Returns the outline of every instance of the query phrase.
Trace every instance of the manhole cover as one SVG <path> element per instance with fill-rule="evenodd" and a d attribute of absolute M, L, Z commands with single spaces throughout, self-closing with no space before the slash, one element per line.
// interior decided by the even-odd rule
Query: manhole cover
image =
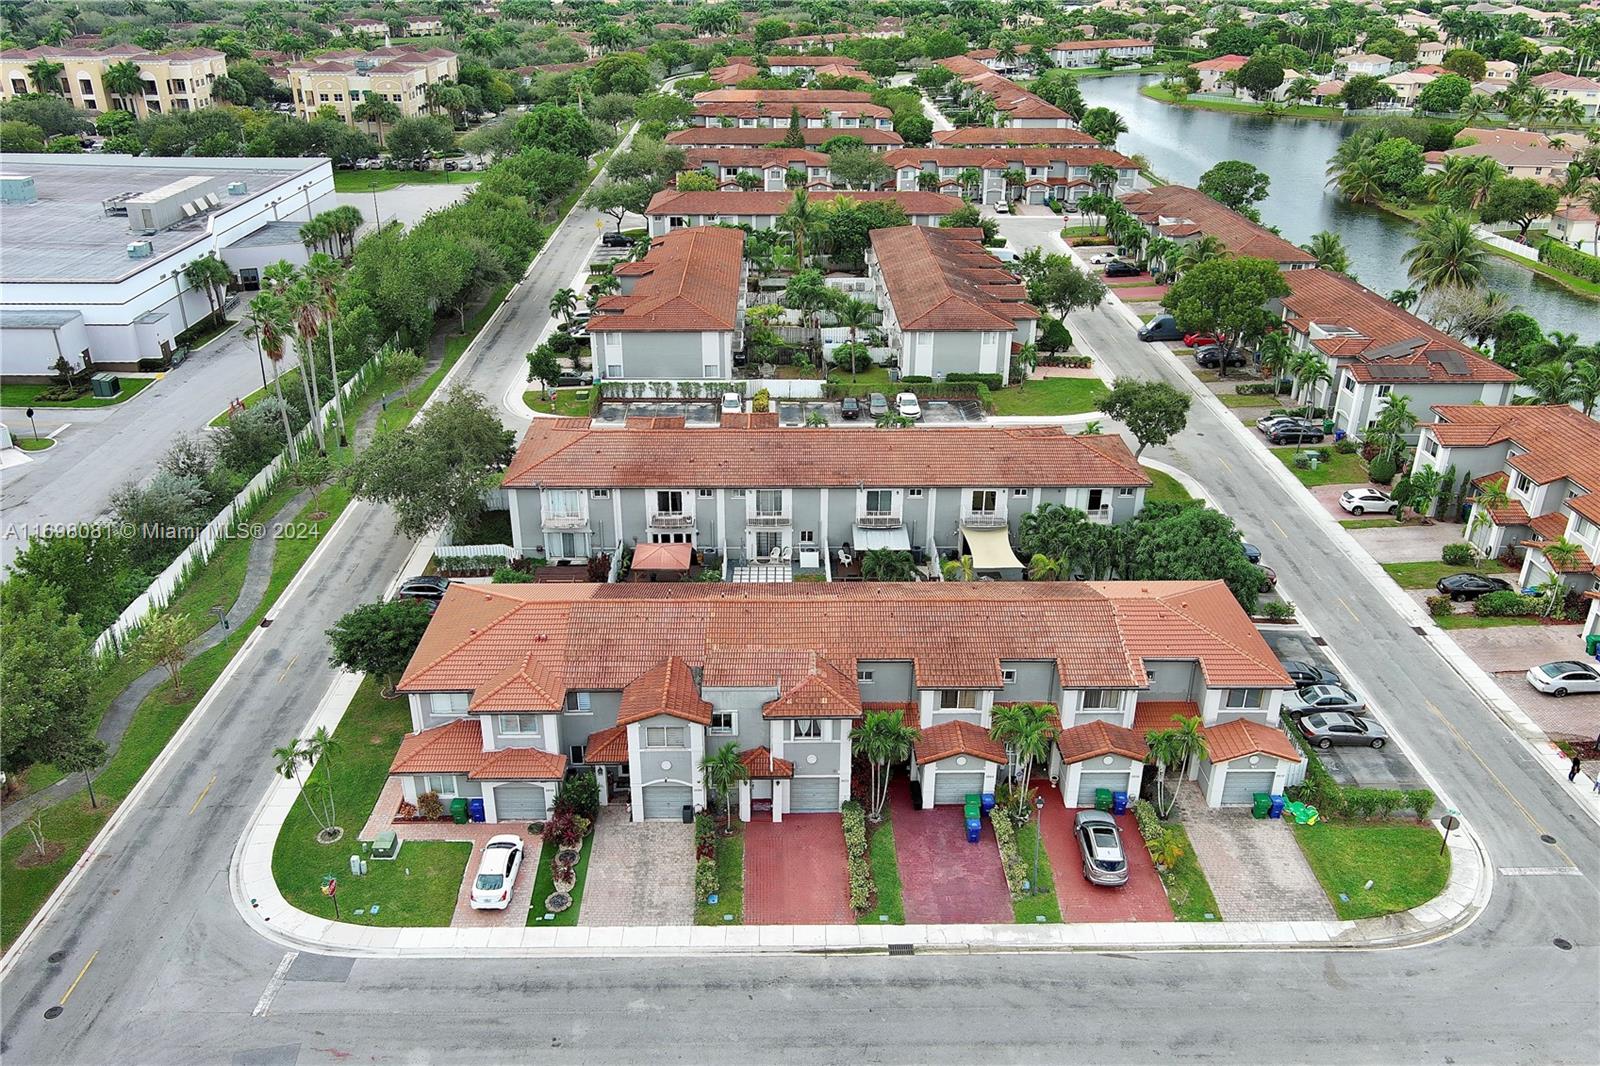
<path fill-rule="evenodd" d="M 59 1005 L 48 1008 L 44 1013 L 44 1017 L 48 1020 L 53 1020 L 58 1017 L 63 1013 L 63 1008 Z"/>
<path fill-rule="evenodd" d="M 1547 833 L 1540 835 L 1540 840 L 1548 844 L 1554 844 L 1557 842 L 1554 836 Z"/>
<path fill-rule="evenodd" d="M 64 960 L 67 954 L 65 951 L 56 951 L 48 956 L 48 962 L 54 964 L 59 963 Z"/>
<path fill-rule="evenodd" d="M 1554 945 L 1559 949 L 1565 951 L 1571 950 L 1573 946 L 1571 942 L 1563 938 L 1558 937 L 1553 940 Z"/>

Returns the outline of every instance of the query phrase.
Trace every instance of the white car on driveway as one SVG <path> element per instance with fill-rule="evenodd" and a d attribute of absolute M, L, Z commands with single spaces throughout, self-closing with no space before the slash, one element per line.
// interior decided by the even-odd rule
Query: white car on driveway
<path fill-rule="evenodd" d="M 523 844 L 518 836 L 510 834 L 493 836 L 485 845 L 471 892 L 470 905 L 472 909 L 506 909 L 509 905 L 523 855 Z"/>
<path fill-rule="evenodd" d="M 1354 515 L 1360 516 L 1366 513 L 1395 513 L 1398 506 L 1397 501 L 1391 496 L 1379 490 L 1368 488 L 1348 489 L 1340 495 L 1339 502 L 1341 508 Z"/>
<path fill-rule="evenodd" d="M 1526 679 L 1535 690 L 1562 698 L 1570 693 L 1600 693 L 1600 668 L 1596 664 L 1575 661 L 1555 661 L 1532 667 L 1526 672 Z"/>
<path fill-rule="evenodd" d="M 922 413 L 916 394 L 909 392 L 902 392 L 895 397 L 896 413 L 902 417 L 914 420 L 920 419 Z"/>

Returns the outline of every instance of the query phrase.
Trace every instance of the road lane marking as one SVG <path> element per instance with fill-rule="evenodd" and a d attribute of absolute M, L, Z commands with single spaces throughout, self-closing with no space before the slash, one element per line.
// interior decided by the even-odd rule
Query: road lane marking
<path fill-rule="evenodd" d="M 1503 876 L 1584 876 L 1582 871 L 1574 867 L 1498 867 L 1497 872 Z"/>
<path fill-rule="evenodd" d="M 1336 602 L 1345 609 L 1356 622 L 1360 623 L 1360 618 L 1342 597 L 1335 597 Z"/>
<path fill-rule="evenodd" d="M 1287 533 L 1275 520 L 1275 519 L 1268 518 L 1271 523 L 1281 536 L 1287 539 L 1289 535 Z"/>
<path fill-rule="evenodd" d="M 205 787 L 199 795 L 188 813 L 193 815 L 216 781 L 217 775 L 213 774 Z"/>
<path fill-rule="evenodd" d="M 298 951 L 288 951 L 284 955 L 252 1012 L 252 1017 L 262 1017 L 267 1013 L 275 996 L 286 981 L 287 975 L 298 955 Z"/>
<path fill-rule="evenodd" d="M 276 683 L 281 684 L 285 679 L 287 675 L 293 667 L 298 658 L 297 654 L 290 659 L 284 670 L 280 675 Z"/>
<path fill-rule="evenodd" d="M 90 957 L 80 972 L 69 987 L 57 1005 L 64 1007 L 71 996 L 98 955 L 98 951 L 95 951 Z"/>
<path fill-rule="evenodd" d="M 1216 457 L 1217 461 L 1223 465 L 1225 469 L 1232 473 L 1233 469 L 1224 457 L 1218 455 Z"/>

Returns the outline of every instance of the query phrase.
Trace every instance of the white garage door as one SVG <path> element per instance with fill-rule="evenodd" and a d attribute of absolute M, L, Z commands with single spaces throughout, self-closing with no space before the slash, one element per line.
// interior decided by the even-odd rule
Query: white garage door
<path fill-rule="evenodd" d="M 494 790 L 496 814 L 498 821 L 530 821 L 543 820 L 547 814 L 544 787 L 536 785 L 501 785 Z"/>
<path fill-rule="evenodd" d="M 690 786 L 677 784 L 654 784 L 643 787 L 644 817 L 648 820 L 681 820 L 683 807 L 692 803 L 692 790 Z"/>
<path fill-rule="evenodd" d="M 1225 777 L 1223 786 L 1221 803 L 1226 806 L 1243 805 L 1250 805 L 1256 793 L 1272 793 L 1275 771 L 1248 771 L 1230 770 Z"/>
<path fill-rule="evenodd" d="M 1104 788 L 1114 792 L 1128 789 L 1129 775 L 1125 772 L 1101 772 L 1080 774 L 1076 805 L 1080 807 L 1093 807 L 1095 803 L 1095 793 L 1097 789 Z"/>
<path fill-rule="evenodd" d="M 934 801 L 936 805 L 953 804 L 963 804 L 967 795 L 982 792 L 983 772 L 951 772 L 939 771 L 934 774 Z"/>
<path fill-rule="evenodd" d="M 791 813 L 830 813 L 839 811 L 839 778 L 835 776 L 797 777 L 791 780 L 789 809 Z"/>

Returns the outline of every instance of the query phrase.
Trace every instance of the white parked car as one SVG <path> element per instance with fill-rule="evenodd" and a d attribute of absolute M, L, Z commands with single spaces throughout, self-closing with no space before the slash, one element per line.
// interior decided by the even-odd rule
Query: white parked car
<path fill-rule="evenodd" d="M 1555 661 L 1530 668 L 1526 674 L 1527 682 L 1537 690 L 1558 697 L 1563 697 L 1570 693 L 1600 693 L 1600 667 L 1579 661 Z"/>
<path fill-rule="evenodd" d="M 1009 203 L 1003 200 L 996 203 L 994 207 L 995 213 L 1004 215 L 1012 213 Z"/>
<path fill-rule="evenodd" d="M 733 392 L 722 393 L 720 408 L 723 413 L 742 413 L 744 404 L 744 399 L 739 393 Z"/>
<path fill-rule="evenodd" d="M 1368 512 L 1381 513 L 1394 513 L 1398 506 L 1397 501 L 1391 496 L 1379 490 L 1368 488 L 1349 489 L 1341 494 L 1339 501 L 1341 508 L 1354 515 L 1360 516 Z"/>
<path fill-rule="evenodd" d="M 485 845 L 471 892 L 470 905 L 472 909 L 505 909 L 509 905 L 523 855 L 523 844 L 518 836 L 510 834 L 493 836 Z"/>
<path fill-rule="evenodd" d="M 896 411 L 901 417 L 917 420 L 921 417 L 921 410 L 916 394 L 909 392 L 902 392 L 897 395 L 895 401 Z"/>

